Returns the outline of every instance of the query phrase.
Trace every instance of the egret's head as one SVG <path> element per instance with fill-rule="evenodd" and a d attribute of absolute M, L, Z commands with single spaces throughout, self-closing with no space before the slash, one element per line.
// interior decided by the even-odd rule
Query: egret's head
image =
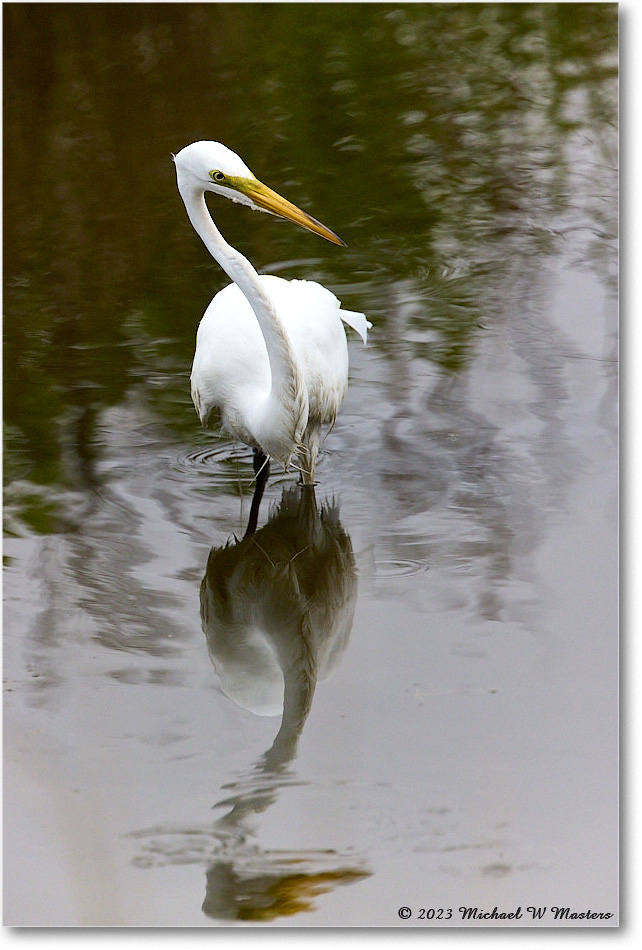
<path fill-rule="evenodd" d="M 209 141 L 200 141 L 187 146 L 174 156 L 179 189 L 184 198 L 191 193 L 210 191 L 257 210 L 265 211 L 290 220 L 336 244 L 343 245 L 343 241 L 328 228 L 260 182 L 236 153 L 220 143 Z"/>

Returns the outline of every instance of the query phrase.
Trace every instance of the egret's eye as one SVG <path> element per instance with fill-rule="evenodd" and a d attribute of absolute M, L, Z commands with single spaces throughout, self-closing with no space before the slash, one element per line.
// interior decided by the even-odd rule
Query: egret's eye
<path fill-rule="evenodd" d="M 213 170 L 209 172 L 211 179 L 217 182 L 221 183 L 226 180 L 226 176 L 221 171 L 217 170 Z"/>

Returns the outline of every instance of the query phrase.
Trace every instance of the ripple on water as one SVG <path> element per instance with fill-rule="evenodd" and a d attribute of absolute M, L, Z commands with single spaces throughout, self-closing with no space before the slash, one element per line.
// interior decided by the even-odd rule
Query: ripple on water
<path fill-rule="evenodd" d="M 426 572 L 428 568 L 427 562 L 417 559 L 413 559 L 391 558 L 392 559 L 376 560 L 376 576 L 380 578 L 391 578 L 414 575 Z"/>
<path fill-rule="evenodd" d="M 226 483 L 249 479 L 253 477 L 250 451 L 242 452 L 234 449 L 228 441 L 212 442 L 192 447 L 188 450 L 180 452 L 175 458 L 173 464 L 173 470 L 182 476 L 193 478 L 195 474 L 201 474 Z"/>
<path fill-rule="evenodd" d="M 198 445 L 180 452 L 172 461 L 172 469 L 180 478 L 191 479 L 200 474 L 225 485 L 243 483 L 249 491 L 254 489 L 254 478 L 251 449 L 225 440 L 221 440 Z M 297 470 L 293 465 L 286 473 L 278 463 L 272 463 L 270 475 L 270 485 L 276 486 L 298 480 Z M 321 466 L 328 452 L 325 448 L 319 452 L 318 465 Z"/>

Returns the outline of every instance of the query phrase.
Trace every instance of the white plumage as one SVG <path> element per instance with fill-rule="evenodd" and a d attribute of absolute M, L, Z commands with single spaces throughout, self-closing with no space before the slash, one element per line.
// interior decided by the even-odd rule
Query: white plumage
<path fill-rule="evenodd" d="M 212 408 L 220 408 L 222 424 L 231 434 L 247 444 L 257 444 L 256 436 L 246 428 L 253 408 L 268 400 L 272 382 L 272 376 L 266 343 L 251 305 L 237 285 L 232 284 L 217 294 L 210 304 L 199 326 L 191 377 L 192 397 L 202 424 L 206 424 Z M 272 301 L 289 339 L 307 395 L 308 415 L 304 436 L 315 459 L 323 427 L 332 427 L 344 398 L 348 382 L 348 350 L 343 320 L 358 331 L 365 343 L 367 335 L 367 322 L 364 315 L 340 310 L 340 301 L 328 290 L 316 282 L 298 280 L 288 281 L 275 276 L 263 276 L 258 278 Z"/>
<path fill-rule="evenodd" d="M 210 216 L 203 196 L 206 189 L 290 219 L 336 243 L 343 243 L 328 229 L 262 185 L 235 154 L 218 143 L 201 141 L 182 150 L 175 158 L 179 188 L 191 221 L 209 250 L 234 283 L 215 295 L 199 325 L 191 379 L 192 397 L 202 425 L 206 424 L 213 407 L 220 410 L 222 424 L 229 433 L 288 467 L 292 457 L 297 455 L 304 483 L 311 483 L 323 430 L 332 428 L 348 385 L 348 352 L 344 323 L 355 329 L 366 343 L 368 323 L 364 314 L 341 310 L 339 301 L 331 292 L 316 282 L 258 275 L 248 260 L 223 240 Z"/>

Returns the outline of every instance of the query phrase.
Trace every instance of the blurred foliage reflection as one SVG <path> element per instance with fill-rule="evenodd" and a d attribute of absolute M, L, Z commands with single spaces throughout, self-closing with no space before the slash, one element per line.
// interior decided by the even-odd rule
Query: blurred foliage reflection
<path fill-rule="evenodd" d="M 101 450 L 96 428 L 100 413 L 140 386 L 150 410 L 177 438 L 195 431 L 187 380 L 196 325 L 211 295 L 227 282 L 192 233 L 176 192 L 170 153 L 199 138 L 217 138 L 237 150 L 262 179 L 335 228 L 349 244 L 347 251 L 320 246 L 316 237 L 219 201 L 215 214 L 224 234 L 262 270 L 320 279 L 375 322 L 372 344 L 388 356 L 400 347 L 450 374 L 464 365 L 487 314 L 513 306 L 518 319 L 520 300 L 506 300 L 502 280 L 508 272 L 535 270 L 572 228 L 582 237 L 582 254 L 608 283 L 615 280 L 617 6 L 613 4 L 11 4 L 4 7 L 5 65 L 5 481 L 28 480 L 36 493 L 23 499 L 22 517 L 38 531 L 52 530 L 46 503 L 37 504 L 37 485 L 84 490 L 93 483 L 93 459 Z"/>

